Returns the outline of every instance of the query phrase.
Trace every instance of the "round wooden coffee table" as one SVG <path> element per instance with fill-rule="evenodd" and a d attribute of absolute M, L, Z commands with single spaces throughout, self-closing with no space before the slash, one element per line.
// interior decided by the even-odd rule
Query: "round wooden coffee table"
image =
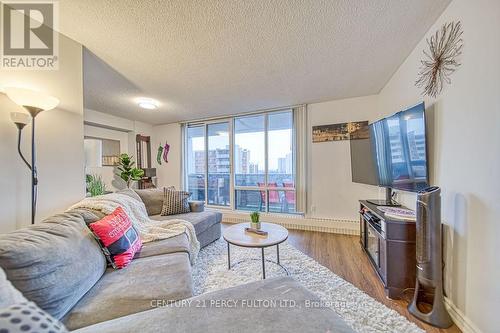
<path fill-rule="evenodd" d="M 288 270 L 280 264 L 279 249 L 279 245 L 288 239 L 288 233 L 287 229 L 279 225 L 270 223 L 261 223 L 261 230 L 268 232 L 267 236 L 263 236 L 245 231 L 245 228 L 250 227 L 250 223 L 240 223 L 229 227 L 224 230 L 223 237 L 228 242 L 228 269 L 231 269 L 230 244 L 241 247 L 254 248 L 261 248 L 262 258 L 262 265 L 263 279 L 266 279 L 265 268 L 265 261 L 272 262 L 280 266 L 286 273 L 288 276 Z M 277 250 L 277 262 L 272 261 L 265 258 L 264 248 L 273 246 L 276 246 Z M 241 262 L 234 263 L 233 267 Z"/>

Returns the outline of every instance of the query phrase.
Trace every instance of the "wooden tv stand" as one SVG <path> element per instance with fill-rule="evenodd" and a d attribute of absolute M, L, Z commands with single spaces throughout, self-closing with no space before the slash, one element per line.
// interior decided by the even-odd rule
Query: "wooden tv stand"
<path fill-rule="evenodd" d="M 360 204 L 360 242 L 362 247 L 384 286 L 386 294 L 390 299 L 400 299 L 405 289 L 414 288 L 416 279 L 416 227 L 415 222 L 386 218 L 384 213 L 376 208 L 377 206 L 361 199 Z M 361 212 L 366 211 L 379 219 L 379 224 L 368 220 Z"/>

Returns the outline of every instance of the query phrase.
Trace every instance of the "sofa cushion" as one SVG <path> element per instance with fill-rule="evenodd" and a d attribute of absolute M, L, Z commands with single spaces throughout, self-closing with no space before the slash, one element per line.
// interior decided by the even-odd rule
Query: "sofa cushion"
<path fill-rule="evenodd" d="M 94 332 L 107 333 L 136 332 L 147 333 L 168 331 L 173 332 L 208 333 L 225 332 L 251 333 L 298 332 L 303 333 L 314 332 L 355 333 L 340 317 L 332 310 L 318 303 L 318 298 L 291 278 L 287 277 L 264 280 L 218 291 L 204 294 L 173 305 L 135 314 L 78 330 L 77 333 L 89 333 Z M 318 306 L 309 306 L 312 304 L 319 304 Z"/>
<path fill-rule="evenodd" d="M 117 191 L 116 193 L 121 194 L 123 194 L 129 196 L 134 199 L 141 201 L 141 197 L 133 190 L 128 188 Z"/>
<path fill-rule="evenodd" d="M 161 188 L 153 188 L 149 189 L 139 189 L 134 191 L 140 198 L 143 202 L 145 204 L 148 215 L 157 215 L 161 214 L 162 206 L 163 208 L 164 194 L 164 190 Z M 167 187 L 170 189 L 174 189 L 174 187 Z"/>
<path fill-rule="evenodd" d="M 7 278 L 4 271 L 0 268 L 0 308 L 5 308 L 17 303 L 25 302 L 27 301 L 23 295 L 15 288 Z"/>
<path fill-rule="evenodd" d="M 192 212 L 203 212 L 205 207 L 205 202 L 203 201 L 196 200 L 194 201 L 189 201 L 189 205 L 191 213 Z"/>
<path fill-rule="evenodd" d="M 180 219 L 185 220 L 193 224 L 197 235 L 198 235 L 205 231 L 205 230 L 218 223 L 221 223 L 222 219 L 222 214 L 219 212 L 204 210 L 206 211 L 200 212 L 191 212 L 183 214 L 179 214 L 166 216 L 158 215 L 150 216 L 151 219 L 160 221 L 174 219 Z"/>
<path fill-rule="evenodd" d="M 102 253 L 100 248 L 91 232 L 86 226 L 81 215 L 74 213 L 65 213 L 53 216 L 36 225 L 9 233 L 0 235 L 0 265 L 13 285 L 28 299 L 34 302 L 41 308 L 57 318 L 64 316 L 93 285 L 100 279 L 106 268 L 106 260 Z"/>
<path fill-rule="evenodd" d="M 135 255 L 142 247 L 142 242 L 137 232 L 134 228 L 130 219 L 122 207 L 117 207 L 111 214 L 106 216 L 102 219 L 88 225 L 98 239 L 104 254 L 110 263 L 114 268 L 124 268 L 130 263 Z"/>
<path fill-rule="evenodd" d="M 177 253 L 147 257 L 134 260 L 125 270 L 117 270 L 109 269 L 100 280 L 78 303 L 62 320 L 66 327 L 71 330 L 135 313 L 151 309 L 155 300 L 169 302 L 190 297 L 192 296 L 192 287 L 191 268 L 188 253 Z M 123 330 L 131 332 L 131 330 Z"/>
<path fill-rule="evenodd" d="M 25 301 L 10 306 L 10 307 L 0 309 L 0 332 L 5 333 L 25 332 L 28 333 L 43 332 L 64 333 L 68 333 L 63 324 L 39 308 L 34 302 Z"/>
<path fill-rule="evenodd" d="M 67 211 L 67 213 L 75 213 L 81 215 L 87 225 L 91 223 L 95 222 L 105 217 L 107 215 L 104 213 L 100 212 L 100 211 L 87 208 L 77 208 Z"/>
<path fill-rule="evenodd" d="M 189 205 L 188 200 L 191 195 L 191 193 L 184 191 L 178 191 L 174 189 L 164 188 L 164 197 L 162 209 L 160 214 L 165 216 L 170 215 L 181 214 L 190 212 L 190 208 Z"/>
<path fill-rule="evenodd" d="M 142 249 L 135 255 L 134 259 L 138 258 L 142 258 L 159 255 L 180 252 L 190 253 L 189 247 L 189 243 L 188 238 L 186 233 L 185 233 L 166 239 L 145 243 L 144 242 Z"/>

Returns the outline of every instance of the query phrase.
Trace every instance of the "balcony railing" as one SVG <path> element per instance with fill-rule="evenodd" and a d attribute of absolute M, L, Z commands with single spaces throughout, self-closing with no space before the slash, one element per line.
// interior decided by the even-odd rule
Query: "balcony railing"
<path fill-rule="evenodd" d="M 268 178 L 268 184 L 266 189 L 265 182 L 265 174 L 260 174 L 252 173 L 250 174 L 235 174 L 235 203 L 234 208 L 239 210 L 260 211 L 266 211 L 266 207 L 268 212 L 291 213 L 295 212 L 296 203 L 294 177 L 292 174 L 269 173 Z M 230 206 L 230 174 L 226 173 L 209 173 L 207 186 L 208 194 L 206 198 L 207 205 Z M 188 189 L 192 194 L 191 198 L 195 200 L 205 200 L 205 175 L 201 173 L 196 174 L 189 174 L 187 182 Z"/>

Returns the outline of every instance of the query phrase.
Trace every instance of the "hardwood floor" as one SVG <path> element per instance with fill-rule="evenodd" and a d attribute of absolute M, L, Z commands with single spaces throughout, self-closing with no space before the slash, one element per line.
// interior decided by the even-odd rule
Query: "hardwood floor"
<path fill-rule="evenodd" d="M 375 271 L 371 266 L 359 243 L 359 236 L 354 236 L 342 235 L 327 233 L 293 230 L 289 230 L 289 237 L 288 242 L 301 251 L 305 253 L 333 272 L 362 290 L 375 299 L 398 312 L 417 325 L 428 332 L 434 333 L 436 332 L 457 333 L 462 332 L 454 325 L 448 329 L 439 329 L 426 324 L 413 317 L 406 309 L 408 302 L 404 300 L 397 301 L 386 298 L 383 287 L 377 276 Z M 410 293 L 407 298 L 410 299 L 412 295 Z"/>

